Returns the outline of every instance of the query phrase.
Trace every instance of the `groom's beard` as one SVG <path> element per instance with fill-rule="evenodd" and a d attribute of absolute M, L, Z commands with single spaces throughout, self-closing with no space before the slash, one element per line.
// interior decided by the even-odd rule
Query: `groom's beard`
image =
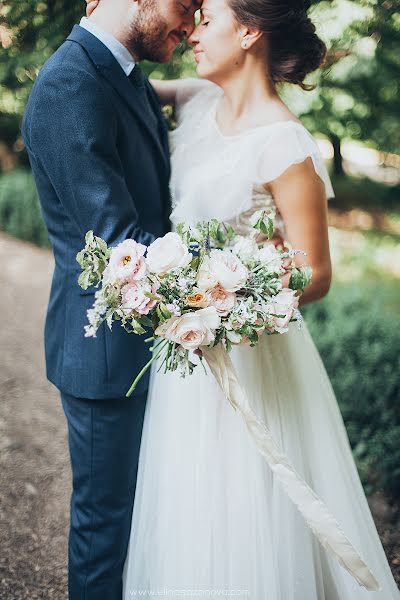
<path fill-rule="evenodd" d="M 154 62 L 163 63 L 170 59 L 170 50 L 168 47 L 168 36 L 169 32 L 167 23 L 160 14 L 157 4 L 152 0 L 144 0 L 136 18 L 134 23 L 132 23 L 127 33 L 125 44 L 129 51 L 139 60 L 145 59 Z"/>

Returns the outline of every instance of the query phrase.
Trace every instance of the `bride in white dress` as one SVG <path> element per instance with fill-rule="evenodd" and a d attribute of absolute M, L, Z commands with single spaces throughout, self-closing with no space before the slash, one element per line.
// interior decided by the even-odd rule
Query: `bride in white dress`
<path fill-rule="evenodd" d="M 129 550 L 124 571 L 124 598 L 162 596 L 170 598 L 209 598 L 230 597 L 255 600 L 359 600 L 369 598 L 392 600 L 400 598 L 366 500 L 334 393 L 306 325 L 291 324 L 289 334 L 262 337 L 257 348 L 237 347 L 230 353 L 237 373 L 255 412 L 265 423 L 298 472 L 327 505 L 380 583 L 381 589 L 372 593 L 361 587 L 317 541 L 259 453 L 241 417 L 226 400 L 213 377 L 199 367 L 186 379 L 153 370 L 145 418 Z M 314 281 L 301 299 L 304 304 L 326 295 L 331 280 L 325 199 L 334 193 L 316 141 L 282 103 L 275 90 L 275 81 L 299 82 L 319 65 L 324 51 L 303 8 L 294 13 L 298 29 L 273 31 L 271 5 L 287 8 L 295 2 L 256 0 L 205 0 L 200 21 L 190 40 L 194 44 L 200 80 L 154 83 L 162 101 L 175 101 L 179 125 L 171 136 L 172 166 L 173 224 L 216 218 L 231 223 L 242 236 L 251 233 L 250 216 L 261 208 L 277 208 L 277 234 L 308 253 L 305 259 L 314 269 Z"/>

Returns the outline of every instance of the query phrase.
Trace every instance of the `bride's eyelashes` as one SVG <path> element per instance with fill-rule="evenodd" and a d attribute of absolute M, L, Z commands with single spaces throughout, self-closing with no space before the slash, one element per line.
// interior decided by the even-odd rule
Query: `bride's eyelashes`
<path fill-rule="evenodd" d="M 202 14 L 201 17 L 199 24 L 202 27 L 207 27 L 210 21 L 210 19 L 203 15 Z"/>

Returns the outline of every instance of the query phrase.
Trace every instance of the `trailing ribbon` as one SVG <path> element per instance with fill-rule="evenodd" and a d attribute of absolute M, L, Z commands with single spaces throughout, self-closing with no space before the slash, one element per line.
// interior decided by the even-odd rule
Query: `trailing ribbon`
<path fill-rule="evenodd" d="M 281 483 L 288 496 L 297 507 L 315 536 L 326 550 L 333 554 L 338 561 L 357 581 L 360 585 L 370 591 L 377 591 L 381 589 L 379 583 L 342 530 L 339 524 L 327 507 L 296 471 L 286 456 L 279 448 L 265 424 L 258 418 L 252 409 L 246 395 L 237 378 L 233 364 L 227 352 L 220 344 L 212 348 L 208 347 L 202 347 L 203 355 L 219 385 L 227 398 L 235 409 L 239 410 L 252 437 L 259 451 L 263 455 L 276 477 Z"/>

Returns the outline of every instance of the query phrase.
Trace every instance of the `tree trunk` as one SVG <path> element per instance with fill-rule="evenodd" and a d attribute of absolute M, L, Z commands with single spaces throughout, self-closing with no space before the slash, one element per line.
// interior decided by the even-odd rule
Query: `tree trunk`
<path fill-rule="evenodd" d="M 340 138 L 336 135 L 331 133 L 330 136 L 330 140 L 332 144 L 334 153 L 333 164 L 333 171 L 335 176 L 340 176 L 344 175 L 343 162 L 343 158 L 341 152 L 341 142 Z"/>

